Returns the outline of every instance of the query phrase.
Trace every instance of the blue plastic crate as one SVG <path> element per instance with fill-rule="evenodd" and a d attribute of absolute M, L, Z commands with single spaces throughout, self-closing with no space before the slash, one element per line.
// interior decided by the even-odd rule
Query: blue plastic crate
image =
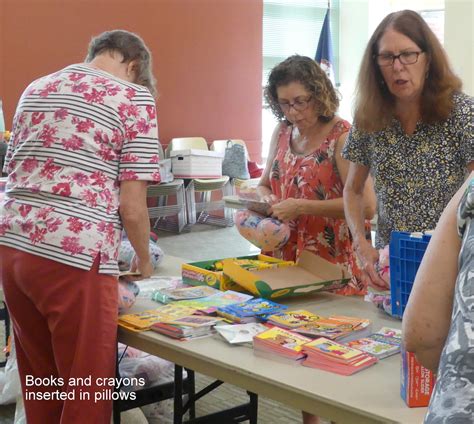
<path fill-rule="evenodd" d="M 404 232 L 392 232 L 390 244 L 390 275 L 391 295 L 392 315 L 396 317 L 402 318 L 418 269 L 432 235 L 423 235 Z"/>

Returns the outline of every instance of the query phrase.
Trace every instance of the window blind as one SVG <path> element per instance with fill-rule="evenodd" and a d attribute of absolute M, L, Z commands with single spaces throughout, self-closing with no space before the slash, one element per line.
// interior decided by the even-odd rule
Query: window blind
<path fill-rule="evenodd" d="M 263 29 L 263 65 L 262 86 L 266 85 L 271 68 L 292 54 L 298 54 L 314 58 L 328 4 L 327 0 L 264 0 Z M 331 24 L 332 46 L 334 58 L 334 69 L 336 82 L 339 81 L 338 63 L 339 55 L 339 0 L 331 0 L 331 12 L 330 17 Z"/>

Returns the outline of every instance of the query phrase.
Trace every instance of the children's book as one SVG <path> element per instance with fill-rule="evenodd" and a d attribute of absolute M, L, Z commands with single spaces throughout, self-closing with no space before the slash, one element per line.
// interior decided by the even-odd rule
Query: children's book
<path fill-rule="evenodd" d="M 247 301 L 218 308 L 217 310 L 217 314 L 232 322 L 242 323 L 255 322 L 257 318 L 263 318 L 269 315 L 286 310 L 287 306 L 273 302 L 269 300 L 261 298 L 255 298 Z"/>
<path fill-rule="evenodd" d="M 188 286 L 190 287 L 168 288 L 155 290 L 151 299 L 162 303 L 169 303 L 173 301 L 195 299 L 211 296 L 219 292 L 219 290 L 209 286 Z"/>
<path fill-rule="evenodd" d="M 262 324 L 258 323 L 249 323 L 245 324 L 217 325 L 215 327 L 216 332 L 222 336 L 225 340 L 231 344 L 251 344 L 254 336 L 267 330 L 268 330 L 268 327 Z"/>
<path fill-rule="evenodd" d="M 201 327 L 205 326 L 214 325 L 223 320 L 222 318 L 218 317 L 214 317 L 199 315 L 190 315 L 170 320 L 166 320 L 162 321 L 162 322 L 174 325 L 192 327 Z"/>
<path fill-rule="evenodd" d="M 317 368 L 343 375 L 350 375 L 355 373 L 372 365 L 377 362 L 377 358 L 362 351 L 334 341 L 324 338 L 319 338 L 308 343 L 303 346 L 303 352 L 308 356 L 302 364 L 309 367 Z"/>
<path fill-rule="evenodd" d="M 303 359 L 305 355 L 302 350 L 303 346 L 304 345 L 311 341 L 311 339 L 281 328 L 274 327 L 254 336 L 253 341 L 254 351 L 262 353 L 278 355 L 293 360 L 298 360 Z"/>
<path fill-rule="evenodd" d="M 154 323 L 151 327 L 152 330 L 171 337 L 184 340 L 210 335 L 214 333 L 213 328 L 216 323 L 221 320 L 221 318 L 195 315 L 190 315 L 172 320 Z"/>
<path fill-rule="evenodd" d="M 195 309 L 187 307 L 172 305 L 166 305 L 159 308 L 145 311 L 138 313 L 128 314 L 119 316 L 118 322 L 120 326 L 135 331 L 144 331 L 149 330 L 154 323 L 158 322 L 167 321 L 191 315 L 195 312 Z"/>
<path fill-rule="evenodd" d="M 380 359 L 399 353 L 401 346 L 401 330 L 393 329 L 387 327 L 383 327 L 379 331 L 368 336 L 367 337 L 354 340 L 347 343 L 348 346 L 356 348 L 368 353 Z"/>
<path fill-rule="evenodd" d="M 151 330 L 169 337 L 181 340 L 187 340 L 209 336 L 214 334 L 213 326 L 193 327 L 175 326 L 175 325 L 164 323 L 156 323 L 151 326 Z"/>
<path fill-rule="evenodd" d="M 320 320 L 321 316 L 317 315 L 305 310 L 296 310 L 292 311 L 285 311 L 284 313 L 271 315 L 268 318 L 268 323 L 276 325 L 283 328 L 296 328 L 306 324 Z"/>
<path fill-rule="evenodd" d="M 369 334 L 370 330 L 370 320 L 343 316 L 331 316 L 329 317 L 321 317 L 317 320 L 311 321 L 299 327 L 294 328 L 293 331 L 300 333 L 309 337 L 317 338 L 318 337 L 324 337 L 333 340 L 347 341 L 355 338 L 362 337 Z"/>
<path fill-rule="evenodd" d="M 174 304 L 193 308 L 208 314 L 215 313 L 218 307 L 221 307 L 237 303 L 246 301 L 253 298 L 253 296 L 242 293 L 236 292 L 231 290 L 223 291 L 218 291 L 214 294 L 210 296 L 198 299 L 184 300 L 179 301 Z"/>

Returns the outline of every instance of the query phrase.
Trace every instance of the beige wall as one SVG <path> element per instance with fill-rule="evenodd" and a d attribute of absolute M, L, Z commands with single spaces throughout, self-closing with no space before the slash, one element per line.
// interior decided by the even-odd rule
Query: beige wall
<path fill-rule="evenodd" d="M 474 21 L 474 0 L 446 0 L 445 7 L 445 40 L 444 44 L 452 65 L 456 73 L 460 76 L 463 81 L 463 91 L 474 97 L 474 29 L 473 25 Z"/>
<path fill-rule="evenodd" d="M 352 119 L 352 105 L 356 79 L 362 56 L 369 38 L 380 21 L 390 12 L 407 8 L 420 9 L 430 7 L 445 7 L 445 16 L 444 45 L 453 68 L 463 81 L 464 86 L 463 90 L 470 95 L 474 95 L 474 32 L 473 28 L 474 18 L 474 0 L 340 0 L 340 26 L 341 30 L 340 39 L 340 69 L 341 85 L 339 89 L 343 97 L 340 109 L 340 114 L 347 119 Z"/>

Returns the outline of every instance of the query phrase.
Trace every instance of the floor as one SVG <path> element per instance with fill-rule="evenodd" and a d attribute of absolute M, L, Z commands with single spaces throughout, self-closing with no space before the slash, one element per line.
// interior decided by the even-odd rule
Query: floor
<path fill-rule="evenodd" d="M 202 224 L 197 224 L 180 234 L 158 231 L 158 243 L 166 255 L 184 258 L 193 261 L 240 256 L 259 253 L 258 249 L 240 236 L 234 226 L 225 228 Z M 248 397 L 245 391 L 229 384 L 225 384 L 199 401 L 197 405 L 197 416 L 218 410 L 223 405 L 230 407 L 247 401 Z M 301 422 L 301 412 L 274 401 L 260 397 L 259 402 L 259 424 L 293 424 Z M 0 406 L 0 424 L 10 424 L 14 422 L 14 405 Z M 122 423 L 127 424 L 148 423 L 138 411 L 132 410 L 126 414 L 122 414 Z M 211 381 L 208 377 L 197 374 L 197 389 L 202 388 Z M 163 267 L 163 272 L 175 272 L 176 267 L 167 268 Z M 3 328 L 0 332 L 0 341 L 3 336 Z"/>

